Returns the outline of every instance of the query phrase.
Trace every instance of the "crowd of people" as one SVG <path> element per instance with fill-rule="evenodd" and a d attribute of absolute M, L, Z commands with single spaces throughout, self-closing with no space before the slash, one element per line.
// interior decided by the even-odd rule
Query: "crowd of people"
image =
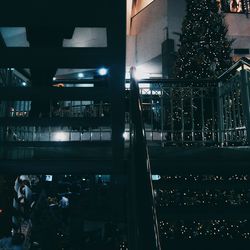
<path fill-rule="evenodd" d="M 113 211 L 118 209 L 112 207 L 110 183 L 103 181 L 101 177 L 89 176 L 41 175 L 35 176 L 20 175 L 13 184 L 14 188 L 12 216 L 9 219 L 9 235 L 5 237 L 0 237 L 0 250 L 2 246 L 8 247 L 12 244 L 10 249 L 15 249 L 13 243 L 17 242 L 20 250 L 25 249 L 38 250 L 55 250 L 59 249 L 72 250 L 84 249 L 88 250 L 103 249 L 126 250 L 127 246 L 127 231 L 125 221 L 125 215 L 121 215 L 118 219 Z M 27 232 L 27 224 L 29 224 L 29 232 Z M 116 199 L 118 203 L 120 199 Z M 120 210 L 119 213 L 124 213 Z"/>

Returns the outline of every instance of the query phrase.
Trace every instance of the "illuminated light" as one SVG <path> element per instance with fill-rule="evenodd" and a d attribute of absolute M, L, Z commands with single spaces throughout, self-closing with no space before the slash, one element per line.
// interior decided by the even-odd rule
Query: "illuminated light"
<path fill-rule="evenodd" d="M 53 176 L 51 175 L 46 175 L 45 180 L 49 182 L 51 182 L 53 180 Z"/>
<path fill-rule="evenodd" d="M 126 140 L 130 139 L 129 138 L 129 132 L 124 132 L 123 134 L 123 138 Z"/>
<path fill-rule="evenodd" d="M 130 89 L 130 83 L 126 83 L 125 86 L 126 89 Z"/>
<path fill-rule="evenodd" d="M 22 82 L 22 86 L 26 86 L 28 84 L 26 82 Z"/>
<path fill-rule="evenodd" d="M 161 176 L 159 175 L 152 175 L 152 180 L 160 180 L 161 178 Z"/>
<path fill-rule="evenodd" d="M 54 140 L 57 141 L 66 141 L 68 138 L 67 133 L 63 132 L 56 132 L 54 135 Z"/>
<path fill-rule="evenodd" d="M 140 83 L 139 86 L 139 88 L 146 89 L 148 91 L 150 91 L 150 84 L 146 83 Z M 153 93 L 152 92 L 152 94 L 153 94 Z"/>
<path fill-rule="evenodd" d="M 100 76 L 104 76 L 108 74 L 108 69 L 106 68 L 100 68 L 99 70 L 98 68 L 98 73 Z"/>
<path fill-rule="evenodd" d="M 149 74 L 144 71 L 140 68 L 138 67 L 135 72 L 134 75 L 135 79 L 137 80 L 146 79 L 144 78 L 149 78 Z"/>
<path fill-rule="evenodd" d="M 3 209 L 0 209 L 0 214 L 3 213 Z"/>
<path fill-rule="evenodd" d="M 53 81 L 57 80 L 56 79 L 56 77 L 53 77 Z"/>
<path fill-rule="evenodd" d="M 78 73 L 78 78 L 83 78 L 84 76 L 84 74 L 82 73 Z"/>
<path fill-rule="evenodd" d="M 64 84 L 63 83 L 59 83 L 57 84 L 53 84 L 54 87 L 64 87 Z"/>

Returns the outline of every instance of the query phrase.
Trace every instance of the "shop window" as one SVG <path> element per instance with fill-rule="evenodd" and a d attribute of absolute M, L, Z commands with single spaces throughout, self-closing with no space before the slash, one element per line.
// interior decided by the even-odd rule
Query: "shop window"
<path fill-rule="evenodd" d="M 222 11 L 228 13 L 249 13 L 250 9 L 250 1 L 248 0 L 217 0 L 218 3 Z"/>
<path fill-rule="evenodd" d="M 235 13 L 239 13 L 243 12 L 243 10 L 242 1 L 240 0 L 230 0 L 230 12 Z"/>

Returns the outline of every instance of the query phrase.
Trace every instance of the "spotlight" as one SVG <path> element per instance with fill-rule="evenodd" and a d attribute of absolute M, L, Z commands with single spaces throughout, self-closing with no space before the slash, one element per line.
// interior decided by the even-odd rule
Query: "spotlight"
<path fill-rule="evenodd" d="M 98 70 L 98 74 L 101 76 L 103 76 L 107 75 L 108 71 L 108 69 L 106 68 L 101 68 L 99 69 Z"/>
<path fill-rule="evenodd" d="M 84 76 L 84 74 L 82 73 L 78 73 L 78 78 L 83 78 Z"/>
<path fill-rule="evenodd" d="M 130 132 L 125 132 L 123 133 L 123 137 L 125 140 L 129 140 L 129 136 L 130 138 L 129 133 Z"/>

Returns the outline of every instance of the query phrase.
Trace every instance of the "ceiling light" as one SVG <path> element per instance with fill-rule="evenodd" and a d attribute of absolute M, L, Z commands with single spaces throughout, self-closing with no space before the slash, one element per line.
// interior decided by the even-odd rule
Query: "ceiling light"
<path fill-rule="evenodd" d="M 67 141 L 68 139 L 68 134 L 64 132 L 56 132 L 54 135 L 54 141 Z"/>
<path fill-rule="evenodd" d="M 106 68 L 101 68 L 99 69 L 98 70 L 98 74 L 101 76 L 103 76 L 107 75 L 108 71 L 108 69 Z"/>
<path fill-rule="evenodd" d="M 84 76 L 84 74 L 82 73 L 78 73 L 78 78 L 83 78 Z"/>

